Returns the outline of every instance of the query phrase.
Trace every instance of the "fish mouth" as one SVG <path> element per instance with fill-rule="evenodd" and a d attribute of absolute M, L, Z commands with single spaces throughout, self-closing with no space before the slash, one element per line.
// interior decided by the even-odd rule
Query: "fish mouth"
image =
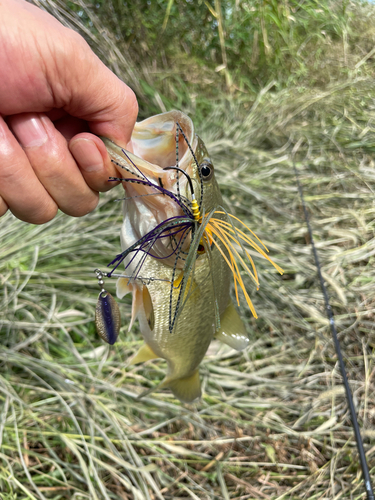
<path fill-rule="evenodd" d="M 135 268 L 137 262 L 141 260 L 142 252 L 162 260 L 165 265 L 183 267 L 183 260 L 176 262 L 176 254 L 187 251 L 190 243 L 190 228 L 194 218 L 191 210 L 192 182 L 188 177 L 193 174 L 193 170 L 196 166 L 192 153 L 197 148 L 198 139 L 195 134 L 192 120 L 182 112 L 176 110 L 150 117 L 135 125 L 129 147 L 133 152 L 126 151 L 119 146 L 104 139 L 108 151 L 121 177 L 126 194 L 124 206 L 124 220 L 121 233 L 122 249 L 128 249 L 137 244 L 141 244 L 147 238 L 142 251 L 137 253 L 137 258 L 133 260 L 127 258 L 125 263 L 132 262 L 131 268 Z M 155 231 L 167 224 L 166 230 L 159 235 Z M 178 168 L 186 172 L 186 176 L 176 169 L 178 163 Z"/>
<path fill-rule="evenodd" d="M 178 195 L 191 199 L 191 191 L 187 186 L 188 178 L 173 168 L 177 166 L 186 172 L 189 177 L 194 176 L 195 163 L 192 152 L 196 151 L 199 140 L 195 133 L 192 120 L 185 114 L 180 111 L 175 110 L 153 116 L 135 124 L 128 150 L 102 137 L 113 162 L 122 178 L 128 180 L 133 177 L 142 179 Z M 129 184 L 124 182 L 124 187 L 128 194 L 140 196 L 145 195 L 149 192 L 149 186 L 138 184 L 129 189 Z"/>
<path fill-rule="evenodd" d="M 195 133 L 192 120 L 182 112 L 175 110 L 153 116 L 135 124 L 131 139 L 126 150 L 104 138 L 102 138 L 117 169 L 123 178 L 129 178 L 125 171 L 175 193 L 180 194 L 190 199 L 190 192 L 187 187 L 187 178 L 176 170 L 170 168 L 177 166 L 191 176 L 196 165 L 192 154 L 197 148 L 199 140 Z M 146 194 L 147 188 L 139 186 L 135 189 L 139 195 Z M 123 188 L 127 189 L 126 183 Z"/>
<path fill-rule="evenodd" d="M 187 177 L 174 168 L 168 170 L 168 167 L 178 167 L 186 172 L 188 176 L 193 176 L 193 169 L 197 168 L 191 151 L 196 151 L 198 144 L 198 138 L 195 133 L 192 120 L 185 114 L 180 111 L 175 110 L 150 117 L 136 124 L 128 147 L 134 152 L 127 151 L 119 146 L 104 139 L 108 151 L 123 181 L 123 185 L 129 202 L 127 209 L 133 213 L 128 215 L 135 234 L 139 239 L 153 227 L 170 218 L 186 215 L 191 216 L 190 203 L 192 194 Z"/>
<path fill-rule="evenodd" d="M 176 140 L 176 133 L 179 125 L 189 143 L 194 151 L 197 145 L 197 139 L 194 132 L 194 126 L 192 120 L 185 114 L 176 110 L 153 116 L 142 121 L 136 124 L 132 133 L 131 144 L 134 154 L 145 161 L 162 170 L 167 167 L 176 165 L 176 156 L 181 169 L 187 170 L 191 161 L 191 155 L 187 144 L 182 134 L 178 133 L 178 140 Z"/>

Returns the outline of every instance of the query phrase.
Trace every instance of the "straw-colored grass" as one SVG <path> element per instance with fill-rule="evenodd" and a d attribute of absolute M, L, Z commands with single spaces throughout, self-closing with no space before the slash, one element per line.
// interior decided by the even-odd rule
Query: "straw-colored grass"
<path fill-rule="evenodd" d="M 118 251 L 121 220 L 121 186 L 102 196 L 99 208 L 85 218 L 75 219 L 61 214 L 44 226 L 27 225 L 8 214 L 0 220 L 0 500 L 163 499 L 365 499 L 355 442 L 294 175 L 293 157 L 300 173 L 318 252 L 331 299 L 370 468 L 375 471 L 375 388 L 374 384 L 375 310 L 375 196 L 375 105 L 372 78 L 360 74 L 354 67 L 364 55 L 348 69 L 348 77 L 318 88 L 288 86 L 281 90 L 271 84 L 258 93 L 256 100 L 238 95 L 219 99 L 197 129 L 214 159 L 216 174 L 230 210 L 251 227 L 269 248 L 273 259 L 286 271 L 283 277 L 263 259 L 256 260 L 260 277 L 260 291 L 248 280 L 250 294 L 260 319 L 255 321 L 247 310 L 243 310 L 251 341 L 245 352 L 238 353 L 213 341 L 201 368 L 203 398 L 194 405 L 182 405 L 165 389 L 138 401 L 137 395 L 156 384 L 164 377 L 166 366 L 162 359 L 128 367 L 128 360 L 142 343 L 137 325 L 129 334 L 130 300 L 121 304 L 123 327 L 116 346 L 102 345 L 92 322 L 98 291 L 93 269 L 105 266 Z M 105 32 L 96 35 L 105 53 Z M 363 63 L 371 74 L 371 57 Z M 107 282 L 108 289 L 114 292 L 114 284 Z"/>

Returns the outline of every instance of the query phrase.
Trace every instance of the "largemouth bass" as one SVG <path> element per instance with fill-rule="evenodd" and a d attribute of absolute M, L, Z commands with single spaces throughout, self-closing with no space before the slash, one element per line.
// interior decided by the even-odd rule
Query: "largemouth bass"
<path fill-rule="evenodd" d="M 237 350 L 245 349 L 249 341 L 243 323 L 230 297 L 230 284 L 234 280 L 236 298 L 240 287 L 253 313 L 255 313 L 241 277 L 241 268 L 258 281 L 251 257 L 245 247 L 251 245 L 270 260 L 261 248 L 261 244 L 247 236 L 243 227 L 237 229 L 234 224 L 235 218 L 227 214 L 215 175 L 214 167 L 202 140 L 195 134 L 193 124 L 189 117 L 177 110 L 154 116 L 136 124 L 132 137 L 132 153 L 104 138 L 106 147 L 121 176 L 126 195 L 123 207 L 124 219 L 121 230 L 121 245 L 123 252 L 111 263 L 115 270 L 121 262 L 125 263 L 125 277 L 118 278 L 117 295 L 119 299 L 132 292 L 132 314 L 130 327 L 137 318 L 145 342 L 131 362 L 136 363 L 161 357 L 167 361 L 168 371 L 164 380 L 155 388 L 168 387 L 179 400 L 189 403 L 201 395 L 199 366 L 214 336 Z M 244 259 L 250 261 L 250 269 Z"/>

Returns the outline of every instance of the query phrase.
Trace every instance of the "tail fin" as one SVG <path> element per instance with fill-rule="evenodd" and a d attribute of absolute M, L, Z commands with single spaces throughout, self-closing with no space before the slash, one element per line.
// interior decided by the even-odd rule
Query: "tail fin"
<path fill-rule="evenodd" d="M 166 378 L 162 385 L 170 388 L 176 398 L 183 402 L 189 403 L 197 398 L 201 397 L 201 388 L 200 383 L 199 370 L 197 369 L 191 376 L 170 381 Z"/>
<path fill-rule="evenodd" d="M 177 379 L 173 380 L 166 378 L 160 383 L 155 387 L 150 388 L 139 395 L 137 399 L 140 399 L 164 387 L 170 388 L 176 398 L 180 400 L 181 402 L 190 403 L 197 398 L 201 397 L 201 391 L 199 374 L 199 370 L 197 368 L 191 376 L 184 378 Z"/>

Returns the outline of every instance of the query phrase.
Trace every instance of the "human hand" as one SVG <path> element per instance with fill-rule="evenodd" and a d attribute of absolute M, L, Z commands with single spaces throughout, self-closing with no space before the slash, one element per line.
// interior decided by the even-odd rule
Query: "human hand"
<path fill-rule="evenodd" d="M 107 68 L 92 51 L 81 36 L 62 25 L 49 14 L 23 0 L 1 0 L 0 6 L 0 218 L 9 209 L 20 219 L 37 225 L 53 219 L 59 208 L 67 214 L 74 216 L 85 215 L 96 207 L 100 191 L 105 191 L 114 186 L 108 181 L 108 177 L 118 175 L 112 165 L 103 143 L 95 134 L 102 135 L 125 147 L 130 140 L 132 131 L 138 112 L 138 106 L 134 93 Z"/>

